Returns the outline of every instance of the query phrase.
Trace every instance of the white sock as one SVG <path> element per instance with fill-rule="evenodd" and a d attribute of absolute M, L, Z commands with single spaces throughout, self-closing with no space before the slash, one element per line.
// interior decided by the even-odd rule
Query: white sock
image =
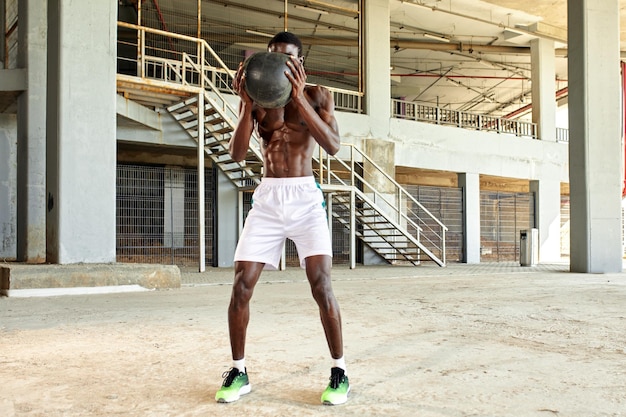
<path fill-rule="evenodd" d="M 243 358 L 239 360 L 233 360 L 233 368 L 237 368 L 239 371 L 244 373 L 246 372 L 245 365 L 245 358 Z"/>
<path fill-rule="evenodd" d="M 345 374 L 347 374 L 346 365 L 344 357 L 342 355 L 342 357 L 337 359 L 333 358 L 332 360 L 333 362 L 333 367 L 337 367 L 343 369 Z"/>

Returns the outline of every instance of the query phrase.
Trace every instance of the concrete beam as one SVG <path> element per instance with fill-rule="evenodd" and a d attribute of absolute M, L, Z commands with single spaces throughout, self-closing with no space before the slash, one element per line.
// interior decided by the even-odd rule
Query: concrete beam
<path fill-rule="evenodd" d="M 161 131 L 162 129 L 160 114 L 118 94 L 116 100 L 116 108 L 117 114 L 151 129 Z"/>
<path fill-rule="evenodd" d="M 27 71 L 24 69 L 0 69 L 0 91 L 23 91 L 27 89 Z"/>

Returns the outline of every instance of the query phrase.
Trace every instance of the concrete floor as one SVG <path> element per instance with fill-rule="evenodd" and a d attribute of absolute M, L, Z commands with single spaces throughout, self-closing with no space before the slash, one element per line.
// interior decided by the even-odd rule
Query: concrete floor
<path fill-rule="evenodd" d="M 211 269 L 205 273 L 181 272 L 182 288 L 136 292 L 0 299 L 0 416 L 311 416 L 326 415 L 361 416 L 626 416 L 626 309 L 626 273 L 598 275 L 569 273 L 567 264 L 522 267 L 512 263 L 409 267 L 359 267 L 354 270 L 334 267 L 334 289 L 342 309 L 346 359 L 353 389 L 347 405 L 324 408 L 318 398 L 327 382 L 330 360 L 317 312 L 301 269 L 264 273 L 255 292 L 248 335 L 247 364 L 253 390 L 234 405 L 215 404 L 213 397 L 230 362 L 226 316 L 232 269 Z"/>

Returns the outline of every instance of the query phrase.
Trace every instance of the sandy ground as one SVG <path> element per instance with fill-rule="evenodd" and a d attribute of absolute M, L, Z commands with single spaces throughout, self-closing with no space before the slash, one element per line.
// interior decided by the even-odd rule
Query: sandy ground
<path fill-rule="evenodd" d="M 66 417 L 83 416 L 553 416 L 626 416 L 626 274 L 594 275 L 574 274 L 562 271 L 492 272 L 459 268 L 421 276 L 420 268 L 362 268 L 335 271 L 334 287 L 343 313 L 345 348 L 352 391 L 348 404 L 334 407 L 322 406 L 318 401 L 329 375 L 330 359 L 316 309 L 301 271 L 265 273 L 254 294 L 248 340 L 247 363 L 253 391 L 235 404 L 216 404 L 213 398 L 230 363 L 226 316 L 231 272 L 186 275 L 186 285 L 179 290 L 114 294 L 0 299 L 0 417 L 27 416 Z"/>

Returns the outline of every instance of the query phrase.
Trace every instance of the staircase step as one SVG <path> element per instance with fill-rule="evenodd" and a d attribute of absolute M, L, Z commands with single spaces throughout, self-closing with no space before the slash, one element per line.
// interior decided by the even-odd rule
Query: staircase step
<path fill-rule="evenodd" d="M 221 128 L 211 132 L 214 134 L 223 134 L 230 133 L 234 131 L 234 128 L 230 126 L 228 126 Z"/>
<path fill-rule="evenodd" d="M 167 108 L 168 112 L 173 113 L 175 113 L 181 111 L 181 109 L 184 109 L 196 103 L 197 103 L 198 99 L 197 96 L 193 96 L 183 101 L 175 104 Z"/>

